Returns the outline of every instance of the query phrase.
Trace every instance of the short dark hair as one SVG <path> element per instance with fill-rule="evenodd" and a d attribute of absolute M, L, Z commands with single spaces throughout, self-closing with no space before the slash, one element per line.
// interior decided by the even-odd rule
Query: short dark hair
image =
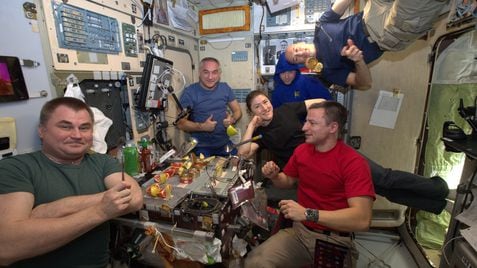
<path fill-rule="evenodd" d="M 333 101 L 326 101 L 318 103 L 314 103 L 309 106 L 308 110 L 315 109 L 323 108 L 325 111 L 325 118 L 327 125 L 335 121 L 338 125 L 338 138 L 342 138 L 345 132 L 345 125 L 347 121 L 347 117 L 348 113 L 347 109 L 341 104 L 337 102 Z"/>
<path fill-rule="evenodd" d="M 253 90 L 246 96 L 246 100 L 247 112 L 250 114 L 252 114 L 251 103 L 254 98 L 260 95 L 262 95 L 268 98 L 269 98 L 267 94 L 264 91 L 260 90 Z"/>
<path fill-rule="evenodd" d="M 46 124 L 50 118 L 52 113 L 60 106 L 65 106 L 76 111 L 86 110 L 90 116 L 93 123 L 94 121 L 94 114 L 90 107 L 83 101 L 76 98 L 70 97 L 60 97 L 51 100 L 45 103 L 41 110 L 40 115 L 40 124 L 41 126 Z"/>

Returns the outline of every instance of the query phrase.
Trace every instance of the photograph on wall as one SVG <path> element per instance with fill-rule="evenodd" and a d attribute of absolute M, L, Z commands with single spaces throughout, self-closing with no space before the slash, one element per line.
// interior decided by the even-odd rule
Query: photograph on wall
<path fill-rule="evenodd" d="M 477 1 L 469 0 L 454 0 L 449 6 L 450 11 L 449 12 L 448 18 L 449 24 L 458 24 L 459 22 L 463 22 L 477 18 Z M 447 11 L 447 6 L 443 11 Z"/>
<path fill-rule="evenodd" d="M 280 39 L 276 47 L 277 53 L 276 51 L 276 56 L 277 62 L 281 54 L 285 52 L 287 47 L 290 44 L 289 41 L 290 40 L 284 39 L 281 40 Z"/>
<path fill-rule="evenodd" d="M 154 13 L 154 20 L 155 22 L 160 24 L 169 25 L 168 11 L 167 8 L 167 0 L 159 0 L 155 2 Z"/>
<path fill-rule="evenodd" d="M 263 59 L 264 65 L 275 65 L 276 57 L 275 59 L 276 53 L 276 46 L 271 44 L 269 45 L 264 47 L 263 50 Z"/>

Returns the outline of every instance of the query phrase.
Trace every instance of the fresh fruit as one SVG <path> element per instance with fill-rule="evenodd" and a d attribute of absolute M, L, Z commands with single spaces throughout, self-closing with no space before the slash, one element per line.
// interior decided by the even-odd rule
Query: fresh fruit
<path fill-rule="evenodd" d="M 185 170 L 185 168 L 181 167 L 180 167 L 177 172 L 178 175 L 181 176 L 184 174 Z"/>
<path fill-rule="evenodd" d="M 167 183 L 161 191 L 160 190 L 159 197 L 163 198 L 168 199 L 171 197 L 172 189 L 172 185 L 168 184 Z"/>
<path fill-rule="evenodd" d="M 161 192 L 161 188 L 159 184 L 155 183 L 153 183 L 150 187 L 150 195 L 153 197 L 157 197 L 159 196 Z"/>
<path fill-rule="evenodd" d="M 162 172 L 158 174 L 157 173 L 154 177 L 154 179 L 157 183 L 164 184 L 166 182 L 170 175 L 169 174 L 169 173 Z"/>
<path fill-rule="evenodd" d="M 169 174 L 169 178 L 175 175 L 175 174 L 177 170 L 178 169 L 172 168 L 168 168 L 162 172 Z"/>
<path fill-rule="evenodd" d="M 238 134 L 238 132 L 236 128 L 232 125 L 229 125 L 226 130 L 227 135 L 230 137 Z"/>

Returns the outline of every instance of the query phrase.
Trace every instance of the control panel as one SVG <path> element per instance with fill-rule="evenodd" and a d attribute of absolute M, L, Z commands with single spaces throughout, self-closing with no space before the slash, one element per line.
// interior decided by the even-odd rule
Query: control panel
<path fill-rule="evenodd" d="M 59 46 L 63 48 L 105 53 L 118 54 L 121 50 L 121 45 L 119 37 L 119 28 L 117 20 L 113 18 L 80 8 L 61 3 L 59 4 L 53 3 L 53 7 L 55 20 L 56 30 Z"/>
<path fill-rule="evenodd" d="M 141 11 L 134 1 L 120 0 L 87 1 L 77 0 L 62 1 L 58 0 L 41 0 L 42 10 L 40 14 L 44 20 L 44 29 L 48 36 L 48 41 L 53 69 L 57 71 L 83 71 L 109 73 L 115 76 L 121 76 L 123 72 L 138 72 L 142 71 L 141 63 L 145 61 L 143 46 L 144 39 L 143 29 L 140 25 L 141 21 Z"/>
<path fill-rule="evenodd" d="M 304 4 L 305 22 L 307 24 L 312 24 L 316 22 L 326 10 L 330 8 L 331 4 L 331 0 L 304 0 Z"/>
<path fill-rule="evenodd" d="M 126 23 L 122 23 L 123 40 L 124 46 L 124 52 L 126 56 L 131 57 L 138 57 L 138 41 L 136 33 L 136 28 L 134 25 Z"/>
<path fill-rule="evenodd" d="M 294 6 L 272 13 L 269 10 L 266 6 L 256 5 L 253 6 L 254 20 L 254 34 L 260 33 L 295 32 L 314 30 L 315 23 L 321 16 L 331 5 L 331 0 L 301 0 L 298 5 Z"/>

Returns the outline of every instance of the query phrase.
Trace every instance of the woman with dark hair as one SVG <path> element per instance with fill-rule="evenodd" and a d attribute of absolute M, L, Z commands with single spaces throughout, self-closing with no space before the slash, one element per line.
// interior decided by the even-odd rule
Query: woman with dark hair
<path fill-rule="evenodd" d="M 304 141 L 304 136 L 302 131 L 303 123 L 301 119 L 306 116 L 307 109 L 311 104 L 324 101 L 323 99 L 312 99 L 301 102 L 293 102 L 284 104 L 274 109 L 268 97 L 264 92 L 258 90 L 250 92 L 246 99 L 247 110 L 253 116 L 241 140 L 246 140 L 257 135 L 262 135 L 261 139 L 239 146 L 238 154 L 247 158 L 251 157 L 261 148 L 268 149 L 273 155 L 275 161 L 280 168 L 284 167 L 296 147 Z M 438 214 L 444 209 L 447 203 L 446 198 L 449 191 L 447 184 L 443 179 L 437 176 L 430 178 L 426 178 L 412 173 L 385 168 L 364 156 L 369 164 L 376 193 L 385 197 L 390 201 L 400 204 Z"/>

